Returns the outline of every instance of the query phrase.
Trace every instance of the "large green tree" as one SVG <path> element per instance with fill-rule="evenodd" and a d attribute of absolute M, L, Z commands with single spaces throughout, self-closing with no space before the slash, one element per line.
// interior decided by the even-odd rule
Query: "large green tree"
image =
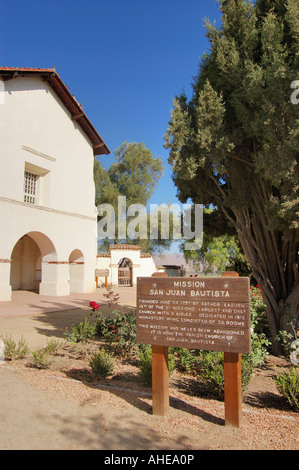
<path fill-rule="evenodd" d="M 175 97 L 169 125 L 165 138 L 165 146 L 170 149 L 169 161 L 173 169 L 173 178 L 178 190 L 178 195 L 182 203 L 190 198 L 195 203 L 212 204 L 220 210 L 236 231 L 255 278 L 260 285 L 267 308 L 274 353 L 279 351 L 275 339 L 279 329 L 286 329 L 290 318 L 298 322 L 299 288 L 298 254 L 299 248 L 299 105 L 294 105 L 291 100 L 291 85 L 299 76 L 299 0 L 259 0 L 255 2 L 243 0 L 221 0 L 222 19 L 220 28 L 206 20 L 207 35 L 210 42 L 210 51 L 202 59 L 199 72 L 193 82 L 193 96 L 189 99 L 183 94 Z"/>
<path fill-rule="evenodd" d="M 128 205 L 135 204 L 141 204 L 146 205 L 153 193 L 163 173 L 164 169 L 163 160 L 158 157 L 154 157 L 151 151 L 142 143 L 131 142 L 125 141 L 114 153 L 115 157 L 115 161 L 106 171 L 99 161 L 95 159 L 94 172 L 94 176 L 96 192 L 96 205 L 103 203 L 108 203 L 113 205 L 117 205 L 117 198 L 119 195 L 126 196 Z"/>
<path fill-rule="evenodd" d="M 114 152 L 115 158 L 115 162 L 106 170 L 97 159 L 94 163 L 94 177 L 96 193 L 96 206 L 103 204 L 111 204 L 115 210 L 116 218 L 116 238 L 112 240 L 108 240 L 102 241 L 100 248 L 105 250 L 109 248 L 109 243 L 118 242 L 125 242 L 131 244 L 136 243 L 140 245 L 143 251 L 153 252 L 163 248 L 169 247 L 171 241 L 162 239 L 160 235 L 157 241 L 150 238 L 150 224 L 149 215 L 147 215 L 147 221 L 148 235 L 146 239 L 138 238 L 133 240 L 129 238 L 125 239 L 117 237 L 118 233 L 117 220 L 118 222 L 118 196 L 125 196 L 127 208 L 133 204 L 140 204 L 146 207 L 164 171 L 164 164 L 161 158 L 153 156 L 152 152 L 142 143 L 130 142 L 126 141 Z M 127 225 L 135 217 L 135 213 L 133 217 L 127 217 Z"/>

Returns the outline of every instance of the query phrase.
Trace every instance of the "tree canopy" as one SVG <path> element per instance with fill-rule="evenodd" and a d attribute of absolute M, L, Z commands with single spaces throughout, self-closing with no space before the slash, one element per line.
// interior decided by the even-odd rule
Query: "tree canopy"
<path fill-rule="evenodd" d="M 153 156 L 151 151 L 145 147 L 144 143 L 138 143 L 125 141 L 114 153 L 116 158 L 114 163 L 106 170 L 97 159 L 94 163 L 94 177 L 96 193 L 96 206 L 103 204 L 109 204 L 113 206 L 116 214 L 116 238 L 110 241 L 110 242 L 120 241 L 124 241 L 131 244 L 136 243 L 140 245 L 143 251 L 147 251 L 151 252 L 159 249 L 159 247 L 167 247 L 171 244 L 170 240 L 163 240 L 160 236 L 158 240 L 151 240 L 149 235 L 146 239 L 138 238 L 134 240 L 128 239 L 118 239 L 117 221 L 118 199 L 119 196 L 125 196 L 126 200 L 127 208 L 133 204 L 141 204 L 146 207 L 163 173 L 164 169 L 163 161 L 161 158 Z M 101 248 L 107 249 L 109 244 L 109 240 L 102 241 Z M 126 223 L 130 223 L 130 218 L 128 215 Z M 150 225 L 148 219 L 148 232 Z"/>
<path fill-rule="evenodd" d="M 178 189 L 178 197 L 182 203 L 190 198 L 195 203 L 211 204 L 219 209 L 236 231 L 255 278 L 260 285 L 267 308 L 273 343 L 279 330 L 285 328 L 290 318 L 298 322 L 299 288 L 298 256 L 299 246 L 299 107 L 291 102 L 291 83 L 298 78 L 299 62 L 299 4 L 297 0 L 259 0 L 255 2 L 243 0 L 221 0 L 222 25 L 218 28 L 206 20 L 207 36 L 210 42 L 210 51 L 201 60 L 199 72 L 193 81 L 193 93 L 190 100 L 184 93 L 175 97 L 169 125 L 165 138 L 165 145 L 170 151 L 169 161 L 173 170 L 173 179 Z"/>

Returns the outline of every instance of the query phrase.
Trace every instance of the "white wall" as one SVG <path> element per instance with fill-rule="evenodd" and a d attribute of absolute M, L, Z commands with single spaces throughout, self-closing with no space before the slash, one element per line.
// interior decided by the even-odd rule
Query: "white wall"
<path fill-rule="evenodd" d="M 55 93 L 47 83 L 38 78 L 21 77 L 5 82 L 5 104 L 0 106 L 0 165 L 6 169 L 0 172 L 0 180 L 1 196 L 23 201 L 23 183 L 25 162 L 35 166 L 46 175 L 41 177 L 42 185 L 41 205 L 55 209 L 87 215 L 94 216 L 94 202 L 95 190 L 93 182 L 93 152 L 91 144 L 88 138 L 72 118 L 69 112 Z"/>
<path fill-rule="evenodd" d="M 132 264 L 132 268 L 133 276 L 132 275 L 133 286 L 136 286 L 137 281 L 137 277 L 150 277 L 153 273 L 157 271 L 154 261 L 152 257 L 141 257 L 140 250 L 136 250 L 132 248 L 133 249 L 112 249 L 110 253 L 110 257 L 98 255 L 97 260 L 97 269 L 109 269 L 109 274 L 108 283 L 111 285 L 118 286 L 118 264 L 121 259 L 126 258 L 130 260 Z M 104 282 L 105 278 L 99 278 L 100 282 Z"/>
<path fill-rule="evenodd" d="M 71 118 L 70 114 L 48 84 L 39 78 L 27 78 L 21 77 L 5 82 L 5 103 L 0 105 L 0 210 L 1 220 L 0 243 L 0 300 L 7 300 L 11 299 L 10 274 L 10 262 L 13 248 L 20 238 L 26 234 L 34 233 L 33 238 L 42 254 L 42 269 L 40 293 L 52 295 L 66 295 L 70 293 L 71 277 L 77 285 L 73 289 L 91 293 L 95 288 L 95 273 L 97 246 L 96 219 L 94 200 L 93 163 L 94 159 L 92 146 L 88 138 Z M 24 173 L 25 167 L 38 175 L 38 199 L 36 205 L 24 204 Z M 74 250 L 81 250 L 85 264 L 70 272 L 69 257 Z"/>

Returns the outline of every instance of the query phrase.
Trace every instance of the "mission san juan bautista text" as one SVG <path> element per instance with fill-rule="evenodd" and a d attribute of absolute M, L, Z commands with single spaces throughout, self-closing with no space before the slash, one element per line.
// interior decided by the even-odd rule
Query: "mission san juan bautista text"
<path fill-rule="evenodd" d="M 204 296 L 213 297 L 219 297 L 221 298 L 226 297 L 230 297 L 228 290 L 218 291 L 220 290 L 205 290 L 205 281 L 173 281 L 173 289 L 165 289 L 165 293 L 163 289 L 158 289 L 152 288 L 149 293 L 150 295 L 155 296 L 155 295 L 176 296 L 182 297 L 186 296 L 186 287 L 191 288 L 196 288 L 196 290 L 190 290 L 191 297 L 206 297 Z"/>
<path fill-rule="evenodd" d="M 249 278 L 213 278 L 193 279 L 187 278 L 139 278 L 137 285 L 137 338 L 140 343 L 199 349 L 214 350 L 228 352 L 250 352 L 250 319 L 249 296 Z"/>

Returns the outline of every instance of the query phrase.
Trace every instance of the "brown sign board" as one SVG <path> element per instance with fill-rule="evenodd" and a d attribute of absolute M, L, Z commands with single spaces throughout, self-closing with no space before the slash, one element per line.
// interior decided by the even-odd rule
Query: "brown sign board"
<path fill-rule="evenodd" d="M 109 269 L 98 269 L 94 272 L 96 273 L 96 277 L 105 277 L 109 276 Z"/>
<path fill-rule="evenodd" d="M 172 277 L 167 278 L 153 277 L 137 278 L 137 339 L 138 343 L 193 349 L 220 351 L 234 353 L 249 353 L 251 349 L 251 335 L 249 278 L 240 278 L 208 277 L 194 278 Z"/>

